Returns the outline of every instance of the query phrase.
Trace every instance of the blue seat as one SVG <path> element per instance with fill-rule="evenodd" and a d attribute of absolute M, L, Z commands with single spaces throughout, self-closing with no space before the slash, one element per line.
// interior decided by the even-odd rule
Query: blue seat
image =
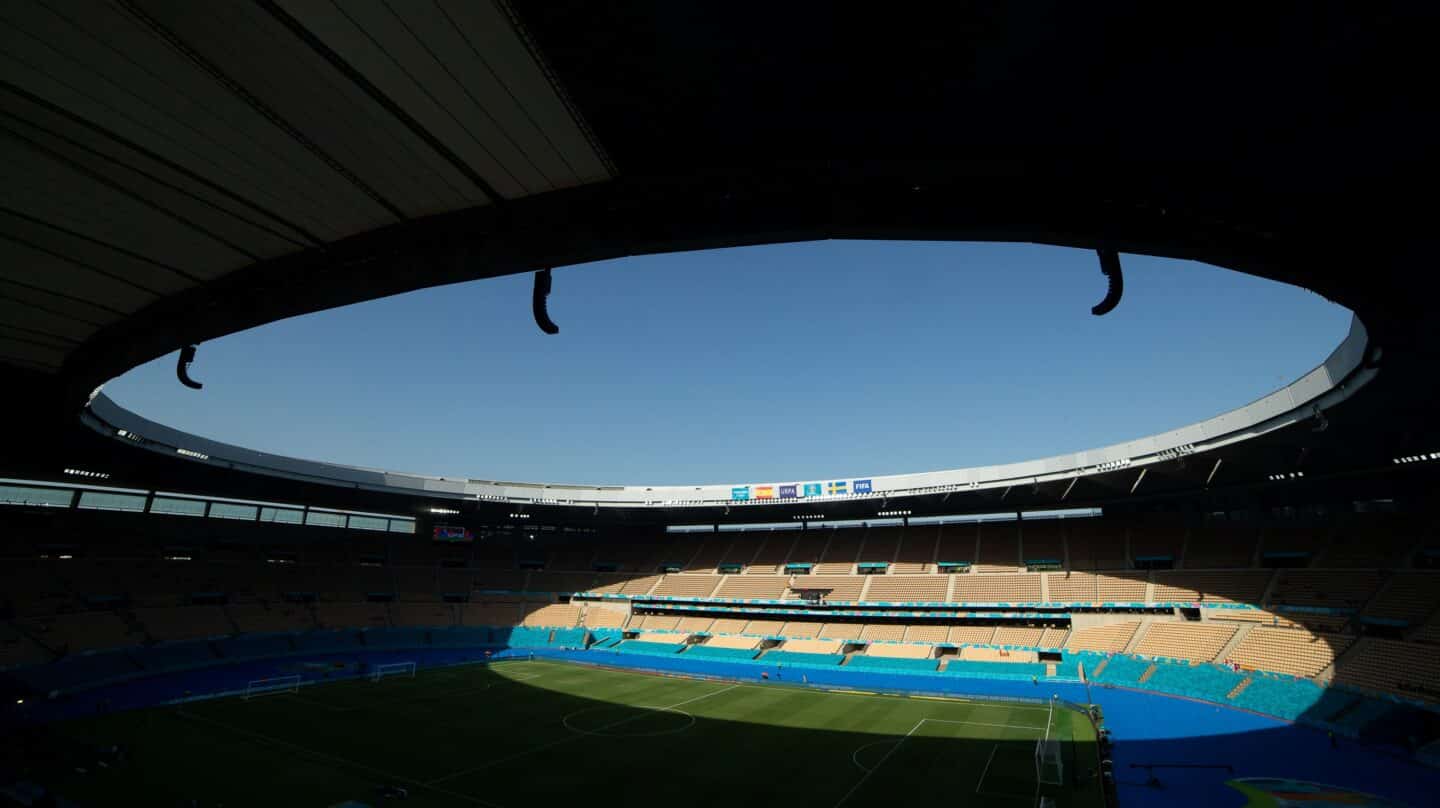
<path fill-rule="evenodd" d="M 779 650 L 766 652 L 760 659 L 763 664 L 817 667 L 825 667 L 838 666 L 845 656 L 837 654 L 817 654 Z"/>
<path fill-rule="evenodd" d="M 692 658 L 700 658 L 733 661 L 749 661 L 754 659 L 759 651 L 754 649 L 710 647 L 703 645 L 692 645 L 685 652 L 686 656 Z"/>
<path fill-rule="evenodd" d="M 634 640 L 624 640 L 610 649 L 622 653 L 640 655 L 663 656 L 672 655 L 678 653 L 686 647 L 683 643 L 662 643 Z"/>
<path fill-rule="evenodd" d="M 1046 673 L 1046 665 L 1039 663 L 1015 663 L 961 660 L 953 660 L 948 662 L 944 671 L 946 675 L 985 679 L 1019 680 L 1044 677 Z"/>
<path fill-rule="evenodd" d="M 845 666 L 848 669 L 896 673 L 936 673 L 938 668 L 938 660 L 934 658 L 900 658 L 874 657 L 862 655 L 853 655 Z"/>
<path fill-rule="evenodd" d="M 1235 706 L 1292 720 L 1296 719 L 1305 714 L 1320 701 L 1324 689 L 1308 680 L 1298 680 L 1256 673 L 1250 685 L 1229 702 Z"/>
<path fill-rule="evenodd" d="M 1155 671 L 1149 680 L 1138 686 L 1157 691 L 1220 703 L 1225 702 L 1228 693 L 1244 679 L 1244 675 L 1218 665 L 1202 664 L 1193 666 L 1181 663 L 1157 662 Z"/>

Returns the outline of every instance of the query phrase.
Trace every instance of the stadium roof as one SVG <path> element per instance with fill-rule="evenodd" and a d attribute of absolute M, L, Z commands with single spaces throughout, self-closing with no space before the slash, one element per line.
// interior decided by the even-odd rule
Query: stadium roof
<path fill-rule="evenodd" d="M 1363 441 L 1377 457 L 1430 446 L 1436 433 L 1418 396 L 1432 382 L 1435 284 L 1425 191 L 1435 177 L 1436 111 L 1427 103 L 1437 9 L 1427 6 L 1270 5 L 1186 10 L 1150 4 L 999 4 L 850 15 L 825 4 L 386 3 L 271 0 L 216 6 L 146 0 L 86 1 L 55 7 L 10 3 L 0 14 L 0 89 L 5 179 L 0 185 L 0 377 L 25 428 L 10 445 L 17 465 L 40 469 L 91 448 L 74 419 L 96 385 L 160 354 L 277 319 L 427 286 L 630 254 L 814 238 L 908 238 L 1028 241 L 1191 258 L 1310 288 L 1355 310 L 1368 331 L 1370 365 L 1383 355 L 1384 373 L 1366 394 L 1365 439 L 1306 438 L 1354 452 Z"/>

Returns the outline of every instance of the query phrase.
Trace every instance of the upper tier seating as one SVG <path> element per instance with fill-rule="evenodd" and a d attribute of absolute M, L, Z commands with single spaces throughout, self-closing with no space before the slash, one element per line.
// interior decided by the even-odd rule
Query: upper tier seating
<path fill-rule="evenodd" d="M 397 627 L 449 627 L 457 624 L 456 614 L 457 608 L 454 604 L 436 603 L 425 604 L 417 603 L 392 603 L 390 607 L 391 623 Z"/>
<path fill-rule="evenodd" d="M 1140 572 L 1120 572 L 1106 573 L 1102 572 L 1096 576 L 1097 594 L 1100 602 L 1145 602 L 1148 583 L 1148 573 Z"/>
<path fill-rule="evenodd" d="M 1280 572 L 1271 595 L 1271 602 L 1277 604 L 1358 608 L 1375 592 L 1381 581 L 1381 573 L 1375 570 L 1359 569 L 1344 571 L 1327 571 L 1298 569 L 1287 569 Z"/>
<path fill-rule="evenodd" d="M 789 556 L 791 548 L 795 543 L 800 534 L 792 531 L 778 532 L 769 533 L 758 551 L 744 571 L 748 574 L 772 574 L 777 572 Z"/>
<path fill-rule="evenodd" d="M 1394 692 L 1425 701 L 1440 703 L 1440 655 L 1434 647 L 1383 639 L 1366 638 L 1337 666 L 1336 681 L 1361 688 Z"/>
<path fill-rule="evenodd" d="M 894 561 L 903 533 L 903 528 L 897 527 L 874 527 L 869 529 L 857 560 L 864 563 L 880 563 L 889 564 Z"/>
<path fill-rule="evenodd" d="M 1021 554 L 1023 562 L 1042 561 L 1050 561 L 1063 562 L 1065 556 L 1063 522 L 1059 520 L 1036 520 L 1022 522 L 1020 527 L 1021 535 Z"/>
<path fill-rule="evenodd" d="M 317 627 L 307 607 L 300 604 L 282 603 L 251 603 L 226 606 L 226 611 L 242 633 L 251 633 L 304 631 Z"/>
<path fill-rule="evenodd" d="M 704 541 L 694 556 L 685 563 L 684 568 L 687 572 L 713 573 L 735 540 L 722 534 L 710 538 Z"/>
<path fill-rule="evenodd" d="M 549 555 L 546 564 L 546 569 L 556 571 L 592 571 L 595 552 L 594 548 L 565 548 L 552 551 Z"/>
<path fill-rule="evenodd" d="M 876 575 L 871 578 L 869 589 L 865 596 L 865 601 L 894 602 L 919 601 L 941 602 L 946 599 L 949 576 L 925 575 Z"/>
<path fill-rule="evenodd" d="M 852 575 L 795 575 L 785 595 L 785 599 L 801 599 L 800 590 L 808 589 L 831 590 L 823 597 L 826 602 L 849 602 L 858 601 L 866 579 L 864 576 Z"/>
<path fill-rule="evenodd" d="M 593 591 L 608 594 L 643 595 L 649 594 L 662 580 L 664 576 L 650 575 L 635 577 L 625 577 L 613 578 L 601 575 Z"/>
<path fill-rule="evenodd" d="M 697 574 L 673 575 L 665 575 L 652 594 L 656 596 L 685 597 L 708 597 L 714 592 L 721 580 L 721 576 L 713 575 Z"/>
<path fill-rule="evenodd" d="M 1060 573 L 1046 573 L 1045 577 L 1049 601 L 1058 603 L 1073 602 L 1095 602 L 1099 600 L 1097 583 L 1094 573 L 1079 571 Z"/>
<path fill-rule="evenodd" d="M 1312 561 L 1320 556 L 1327 546 L 1332 529 L 1329 525 L 1291 524 L 1280 523 L 1266 526 L 1262 531 L 1261 542 L 1261 557 L 1273 554 L 1277 556 L 1295 554 L 1301 555 Z"/>
<path fill-rule="evenodd" d="M 1201 571 L 1155 571 L 1154 600 L 1160 602 L 1233 602 L 1259 605 L 1273 572 L 1266 570 Z"/>
<path fill-rule="evenodd" d="M 27 665 L 39 664 L 50 661 L 51 655 L 42 647 L 19 631 L 9 623 L 0 622 L 0 670 Z"/>
<path fill-rule="evenodd" d="M 817 636 L 822 627 L 822 623 L 818 622 L 798 621 L 788 621 L 781 627 L 780 634 L 787 637 L 796 638 L 809 638 Z"/>
<path fill-rule="evenodd" d="M 119 648 L 125 645 L 140 645 L 144 635 L 132 630 L 115 612 L 75 612 L 75 614 L 51 615 L 44 618 L 31 618 L 17 619 L 14 623 L 18 629 L 52 650 L 70 652 L 100 650 L 104 648 Z"/>
<path fill-rule="evenodd" d="M 936 563 L 966 563 L 973 564 L 976 560 L 976 526 L 972 524 L 940 525 L 935 558 Z"/>
<path fill-rule="evenodd" d="M 1353 640 L 1347 637 L 1327 634 L 1318 635 L 1302 630 L 1257 626 L 1229 653 L 1228 658 L 1242 667 L 1289 674 L 1294 676 L 1313 677 L 1331 665 L 1336 657 L 1347 649 Z"/>
<path fill-rule="evenodd" d="M 981 523 L 976 527 L 979 538 L 979 547 L 974 572 L 1015 572 L 1021 569 L 1018 522 Z"/>
<path fill-rule="evenodd" d="M 650 631 L 676 631 L 681 617 L 675 615 L 632 615 L 629 627 Z"/>
<path fill-rule="evenodd" d="M 816 531 L 803 531 L 794 543 L 786 563 L 813 563 L 818 562 L 823 551 L 830 540 L 833 531 Z"/>
<path fill-rule="evenodd" d="M 1041 576 L 1037 574 L 983 574 L 972 573 L 955 575 L 951 600 L 958 602 L 1003 602 L 1012 603 L 1041 601 Z"/>
<path fill-rule="evenodd" d="M 461 612 L 463 626 L 502 626 L 517 625 L 523 617 L 519 600 L 496 599 L 475 601 L 463 605 Z"/>
<path fill-rule="evenodd" d="M 1400 515 L 1356 515 L 1339 525 L 1333 535 L 1330 545 L 1313 566 L 1331 568 L 1374 568 L 1399 566 L 1403 561 L 1405 552 L 1415 544 L 1424 528 L 1413 518 Z"/>
<path fill-rule="evenodd" d="M 1398 620 L 1410 625 L 1420 624 L 1440 606 L 1440 573 L 1430 572 L 1405 571 L 1396 573 L 1364 610 L 1364 616 L 1390 620 Z"/>
<path fill-rule="evenodd" d="M 1184 568 L 1191 569 L 1254 567 L 1254 559 L 1259 540 L 1258 529 L 1251 524 L 1216 521 L 1192 530 L 1186 548 Z"/>
<path fill-rule="evenodd" d="M 1126 557 L 1126 530 L 1123 525 L 1108 520 L 1082 519 L 1067 523 L 1067 541 L 1071 568 L 1076 570 L 1125 569 L 1129 567 Z"/>
<path fill-rule="evenodd" d="M 894 563 L 890 569 L 895 574 L 931 572 L 934 568 L 935 552 L 940 529 L 933 527 L 911 527 L 904 530 Z"/>
<path fill-rule="evenodd" d="M 526 591 L 541 592 L 572 593 L 589 591 L 593 588 L 596 577 L 594 573 L 564 573 L 535 571 L 530 573 L 526 587 Z"/>
<path fill-rule="evenodd" d="M 1085 650 L 1101 652 L 1120 652 L 1129 644 L 1140 622 L 1121 622 L 1100 626 L 1073 629 L 1064 648 L 1072 650 Z"/>
<path fill-rule="evenodd" d="M 781 576 L 767 575 L 727 575 L 713 596 L 717 598 L 748 599 L 763 599 L 776 600 L 781 599 L 787 587 L 787 579 Z"/>
<path fill-rule="evenodd" d="M 322 628 L 384 628 L 390 626 L 388 613 L 384 603 L 318 603 L 316 607 L 316 620 Z"/>
<path fill-rule="evenodd" d="M 1062 648 L 1069 633 L 1068 629 L 1055 627 L 1045 628 L 1043 635 L 1037 645 L 1042 648 Z"/>
<path fill-rule="evenodd" d="M 781 636 L 781 630 L 784 624 L 782 621 L 765 619 L 750 620 L 744 628 L 742 633 L 755 635 L 768 636 Z"/>
<path fill-rule="evenodd" d="M 1134 653 L 1145 656 L 1158 656 L 1204 662 L 1214 660 L 1220 650 L 1235 636 L 1236 626 L 1211 623 L 1168 622 L 1152 622 L 1136 647 Z"/>
<path fill-rule="evenodd" d="M 749 536 L 742 536 L 736 538 L 720 559 L 721 565 L 736 564 L 743 566 L 748 564 L 759 548 L 759 542 Z"/>
<path fill-rule="evenodd" d="M 234 628 L 220 606 L 187 606 L 163 608 L 138 608 L 134 610 L 135 616 L 153 638 L 162 641 L 194 639 L 228 635 L 234 633 Z"/>
<path fill-rule="evenodd" d="M 850 528 L 835 531 L 813 572 L 817 574 L 830 575 L 846 575 L 853 572 L 855 563 L 865 536 L 865 530 Z"/>
<path fill-rule="evenodd" d="M 1137 561 L 1147 558 L 1170 558 L 1179 563 L 1187 532 L 1186 526 L 1173 517 L 1158 514 L 1134 519 L 1128 530 L 1131 560 Z"/>

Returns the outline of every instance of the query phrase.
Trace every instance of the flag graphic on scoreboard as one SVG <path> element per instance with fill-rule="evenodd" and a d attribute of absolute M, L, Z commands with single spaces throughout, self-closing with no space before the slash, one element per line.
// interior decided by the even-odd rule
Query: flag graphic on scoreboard
<path fill-rule="evenodd" d="M 754 486 L 753 491 L 753 495 L 755 499 L 771 499 L 775 498 L 775 488 L 771 485 L 765 485 L 763 486 Z"/>
<path fill-rule="evenodd" d="M 865 479 L 863 480 L 854 480 L 852 488 L 852 493 L 859 494 L 867 494 L 872 492 L 872 479 Z"/>
<path fill-rule="evenodd" d="M 822 484 L 818 483 L 809 483 L 802 486 L 802 497 L 822 496 Z"/>
<path fill-rule="evenodd" d="M 778 495 L 780 499 L 793 498 L 798 498 L 797 485 L 792 484 L 790 485 L 780 485 L 778 489 Z"/>
<path fill-rule="evenodd" d="M 750 488 L 747 486 L 740 486 L 738 487 L 732 487 L 732 500 L 749 500 L 750 496 Z"/>
<path fill-rule="evenodd" d="M 834 481 L 828 483 L 826 487 L 827 494 L 832 495 L 842 495 L 847 493 L 847 481 Z"/>

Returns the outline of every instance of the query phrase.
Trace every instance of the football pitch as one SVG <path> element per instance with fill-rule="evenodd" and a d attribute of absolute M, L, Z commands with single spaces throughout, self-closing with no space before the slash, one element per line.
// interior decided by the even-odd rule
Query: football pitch
<path fill-rule="evenodd" d="M 547 661 L 514 661 L 422 671 L 417 676 L 337 682 L 249 700 L 230 698 L 122 713 L 59 724 L 53 730 L 70 744 L 122 744 L 129 752 L 123 764 L 79 773 L 68 765 L 59 773 L 58 792 L 84 805 L 174 805 L 193 798 L 202 806 L 328 806 L 350 801 L 390 805 L 378 792 L 386 784 L 406 787 L 410 806 L 646 805 L 845 806 L 943 803 L 964 806 L 1034 806 L 1043 794 L 1062 808 L 1104 805 L 1098 779 L 1073 784 L 1098 766 L 1093 728 L 1082 714 L 1036 705 L 904 697 L 667 677 Z M 1062 742 L 1064 785 L 1038 784 L 1034 748 L 1047 731 Z"/>

